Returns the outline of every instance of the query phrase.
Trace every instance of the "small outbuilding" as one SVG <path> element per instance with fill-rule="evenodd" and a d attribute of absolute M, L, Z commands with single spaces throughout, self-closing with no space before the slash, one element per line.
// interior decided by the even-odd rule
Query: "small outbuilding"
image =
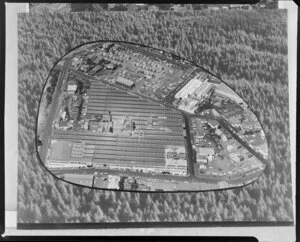
<path fill-rule="evenodd" d="M 71 94 L 73 94 L 77 91 L 77 87 L 78 88 L 76 84 L 69 84 L 67 87 L 67 92 Z"/>

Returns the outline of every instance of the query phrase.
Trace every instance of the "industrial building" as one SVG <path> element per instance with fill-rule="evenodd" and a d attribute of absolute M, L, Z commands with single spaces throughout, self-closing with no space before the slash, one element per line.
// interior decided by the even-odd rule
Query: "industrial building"
<path fill-rule="evenodd" d="M 67 87 L 67 92 L 70 94 L 74 94 L 77 90 L 77 85 L 75 84 L 69 84 Z"/>
<path fill-rule="evenodd" d="M 118 84 L 127 88 L 133 88 L 135 85 L 136 84 L 132 81 L 123 77 L 119 76 L 118 76 L 116 80 L 116 84 Z"/>
<path fill-rule="evenodd" d="M 204 74 L 200 73 L 195 77 L 191 79 L 188 83 L 175 94 L 175 99 L 179 100 L 180 101 L 177 109 L 193 114 L 196 110 L 198 106 L 209 94 L 210 92 L 214 90 L 214 86 L 212 83 L 208 82 L 208 79 L 204 79 Z"/>
<path fill-rule="evenodd" d="M 191 94 L 196 93 L 198 97 L 199 96 L 203 95 L 203 93 L 207 92 L 208 87 L 211 85 L 208 81 L 207 76 L 208 75 L 204 72 L 200 72 L 202 73 L 199 73 L 194 77 L 177 92 L 175 96 L 175 99 L 183 99 L 187 98 L 188 95 L 193 95 Z M 205 90 L 202 88 L 205 87 Z"/>
<path fill-rule="evenodd" d="M 46 163 L 46 167 L 75 167 L 86 166 L 92 162 L 92 158 L 93 154 L 94 146 L 80 141 L 76 142 L 70 140 L 70 141 L 62 139 L 53 139 L 51 142 L 51 147 L 48 152 Z M 60 134 L 66 133 L 57 129 L 55 137 L 59 138 Z"/>
<path fill-rule="evenodd" d="M 213 129 L 217 129 L 219 126 L 219 122 L 216 120 L 212 120 L 214 119 L 210 120 L 206 123 Z"/>
<path fill-rule="evenodd" d="M 49 165 L 69 165 L 73 164 L 78 166 L 92 162 L 94 168 L 126 170 L 138 172 L 148 172 L 178 175 L 187 175 L 187 163 L 185 155 L 185 147 L 184 138 L 182 134 L 182 117 L 181 113 L 158 104 L 127 93 L 112 87 L 108 86 L 101 82 L 93 82 L 88 93 L 89 99 L 86 111 L 86 115 L 91 118 L 97 116 L 101 118 L 89 120 L 89 129 L 85 131 L 74 131 L 70 132 L 57 130 L 53 131 L 52 138 L 61 142 L 71 143 L 75 140 L 80 140 L 79 144 L 72 144 L 73 146 L 69 148 L 69 157 L 64 159 L 56 160 L 50 157 L 48 161 Z M 112 125 L 113 129 L 112 133 L 99 130 L 104 120 L 109 121 Z M 172 148 L 174 157 L 165 158 L 165 151 Z M 121 127 L 128 127 L 129 131 Z M 52 146 L 52 152 L 56 152 L 54 147 L 54 150 Z"/>
<path fill-rule="evenodd" d="M 167 146 L 165 149 L 165 170 L 171 173 L 171 174 L 182 175 L 186 175 L 187 171 L 187 160 L 185 148 L 184 146 Z"/>
<path fill-rule="evenodd" d="M 215 154 L 215 152 L 213 148 L 205 147 L 197 147 L 196 151 L 197 157 L 196 159 L 197 163 L 205 163 L 205 164 L 209 162 L 210 161 L 212 161 L 213 157 Z"/>
<path fill-rule="evenodd" d="M 215 133 L 220 137 L 223 142 L 226 142 L 227 141 L 227 137 L 226 136 L 221 129 L 216 129 Z"/>

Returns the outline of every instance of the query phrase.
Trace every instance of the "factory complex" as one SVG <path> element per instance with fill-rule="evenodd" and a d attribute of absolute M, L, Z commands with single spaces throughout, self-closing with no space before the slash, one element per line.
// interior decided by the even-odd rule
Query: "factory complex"
<path fill-rule="evenodd" d="M 264 170 L 268 156 L 268 149 L 263 130 L 257 118 L 246 103 L 229 87 L 217 78 L 201 68 L 187 61 L 157 49 L 121 42 L 95 42 L 88 45 L 84 45 L 66 55 L 61 61 L 55 91 L 50 93 L 45 89 L 40 107 L 39 124 L 37 135 L 39 156 L 46 167 L 58 177 L 72 183 L 90 187 L 121 190 L 152 191 L 208 190 L 243 186 L 255 180 Z M 50 104 L 45 101 L 50 94 L 54 96 Z"/>
<path fill-rule="evenodd" d="M 49 157 L 46 161 L 47 167 L 60 167 L 87 166 L 92 163 L 94 167 L 111 169 L 130 170 L 141 172 L 148 172 L 167 173 L 177 175 L 187 175 L 187 169 L 184 144 L 184 138 L 182 135 L 182 117 L 179 111 L 172 110 L 153 102 L 131 95 L 99 82 L 92 82 L 90 88 L 87 92 L 88 99 L 85 110 L 85 115 L 81 115 L 79 119 L 70 121 L 66 116 L 65 106 L 61 106 L 59 119 L 54 125 L 51 137 L 52 143 L 50 147 Z M 172 164 L 171 159 L 165 159 L 165 153 L 173 147 L 180 148 L 180 158 L 186 162 L 178 164 L 177 158 Z M 176 157 L 176 149 L 172 152 Z M 61 123 L 66 120 L 66 126 Z M 67 127 L 67 129 L 61 129 L 61 127 Z M 56 126 L 57 123 L 61 124 Z"/>

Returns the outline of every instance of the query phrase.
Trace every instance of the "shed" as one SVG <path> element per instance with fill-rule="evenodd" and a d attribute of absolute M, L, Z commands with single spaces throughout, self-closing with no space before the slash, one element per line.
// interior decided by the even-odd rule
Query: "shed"
<path fill-rule="evenodd" d="M 134 87 L 135 85 L 136 84 L 132 81 L 123 77 L 119 76 L 116 80 L 116 83 L 123 86 L 130 88 Z"/>
<path fill-rule="evenodd" d="M 72 94 L 76 92 L 77 90 L 77 85 L 75 84 L 69 84 L 67 87 L 67 92 L 72 93 Z"/>

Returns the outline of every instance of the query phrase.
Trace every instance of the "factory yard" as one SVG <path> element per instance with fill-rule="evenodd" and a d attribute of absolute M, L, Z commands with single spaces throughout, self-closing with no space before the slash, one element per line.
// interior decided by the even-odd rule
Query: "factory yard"
<path fill-rule="evenodd" d="M 55 101 L 50 105 L 45 104 L 47 98 L 43 97 L 41 107 L 48 107 L 39 117 L 39 124 L 37 136 L 39 140 L 39 156 L 50 171 L 65 181 L 84 186 L 107 189 L 138 191 L 188 191 L 211 190 L 243 186 L 255 180 L 264 170 L 268 156 L 268 148 L 263 131 L 256 117 L 243 100 L 221 81 L 191 63 L 161 51 L 126 43 L 98 42 L 80 48 L 66 56 L 57 80 Z M 40 116 L 48 114 L 48 119 Z M 51 95 L 46 92 L 42 95 Z"/>

